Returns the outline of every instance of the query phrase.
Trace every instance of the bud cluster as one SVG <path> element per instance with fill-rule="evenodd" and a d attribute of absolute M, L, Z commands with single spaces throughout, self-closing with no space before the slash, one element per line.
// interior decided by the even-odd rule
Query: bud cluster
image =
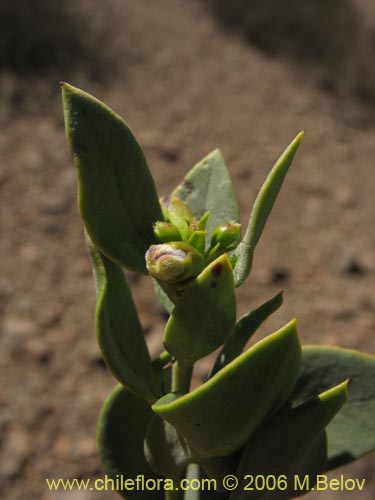
<path fill-rule="evenodd" d="M 240 237 L 241 225 L 235 222 L 227 222 L 220 225 L 213 231 L 209 244 L 206 249 L 206 239 L 207 235 L 206 224 L 211 212 L 206 212 L 199 220 L 194 216 L 187 205 L 181 200 L 174 196 L 168 196 L 160 199 L 164 221 L 157 221 L 153 226 L 154 235 L 158 243 L 150 247 L 146 254 L 146 266 L 150 274 L 157 279 L 174 284 L 196 277 L 207 265 L 223 253 L 234 249 L 238 243 Z"/>

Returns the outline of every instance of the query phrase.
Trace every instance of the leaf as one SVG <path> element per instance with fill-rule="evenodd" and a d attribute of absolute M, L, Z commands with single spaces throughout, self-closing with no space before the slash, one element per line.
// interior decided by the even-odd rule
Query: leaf
<path fill-rule="evenodd" d="M 137 314 L 130 290 L 123 272 L 119 266 L 102 255 L 87 238 L 87 243 L 94 267 L 97 290 L 96 319 L 97 338 L 103 357 L 113 374 L 127 389 L 150 402 L 155 401 L 156 397 L 153 388 L 153 382 L 152 367 L 142 328 Z"/>
<path fill-rule="evenodd" d="M 247 343 L 262 323 L 274 312 L 281 306 L 283 298 L 282 292 L 241 318 L 237 323 L 227 339 L 223 348 L 219 354 L 210 375 L 210 377 L 219 371 L 219 370 L 241 354 Z"/>
<path fill-rule="evenodd" d="M 78 203 L 85 227 L 93 242 L 102 253 L 125 268 L 141 273 L 146 274 L 144 255 L 154 239 L 152 226 L 155 221 L 162 220 L 161 211 L 153 180 L 142 151 L 133 134 L 125 122 L 105 105 L 92 96 L 64 82 L 62 88 L 66 133 L 78 175 Z"/>
<path fill-rule="evenodd" d="M 347 397 L 347 381 L 282 414 L 277 414 L 259 430 L 253 438 L 249 440 L 244 449 L 236 475 L 243 483 L 230 495 L 230 500 L 285 500 L 299 496 L 313 487 L 316 482 L 316 476 L 323 473 L 326 469 L 326 442 L 324 434 L 324 428 L 343 405 Z M 249 478 L 243 479 L 246 475 L 276 478 L 276 487 L 271 482 L 270 487 L 250 490 L 244 489 Z M 303 483 L 305 476 L 309 476 L 308 487 L 302 490 L 296 484 L 296 476 Z M 285 483 L 277 485 L 277 478 L 285 478 Z"/>
<path fill-rule="evenodd" d="M 160 303 L 165 310 L 168 314 L 171 314 L 174 308 L 174 303 L 170 300 L 168 296 L 161 287 L 157 280 L 153 278 L 154 291 Z"/>
<path fill-rule="evenodd" d="M 183 181 L 173 192 L 172 195 L 177 197 L 186 203 L 196 218 L 201 219 L 209 210 L 210 214 L 206 228 L 207 230 L 206 243 L 209 244 L 211 234 L 217 226 L 224 222 L 239 222 L 239 215 L 237 202 L 234 195 L 232 185 L 223 156 L 220 151 L 216 149 L 204 158 L 188 172 Z"/>
<path fill-rule="evenodd" d="M 232 269 L 227 256 L 223 254 L 203 270 L 193 282 L 185 290 L 174 308 L 165 328 L 164 343 L 166 350 L 171 354 L 185 363 L 193 363 L 197 360 L 211 353 L 224 342 L 234 325 L 236 316 L 236 302 Z"/>
<path fill-rule="evenodd" d="M 311 346 L 304 346 L 303 351 L 303 360 L 302 371 L 292 396 L 292 404 L 297 404 L 337 383 L 344 378 L 349 379 L 348 394 L 348 401 L 340 412 L 327 427 L 328 451 L 328 469 L 332 469 L 355 460 L 375 449 L 375 356 L 368 355 L 357 351 L 333 347 Z"/>
<path fill-rule="evenodd" d="M 186 467 L 189 463 L 194 462 L 195 457 L 193 452 L 186 442 L 170 424 L 156 415 L 154 415 L 149 424 L 146 435 L 144 447 L 146 459 L 152 470 L 158 475 L 176 480 L 180 479 Z"/>
<path fill-rule="evenodd" d="M 284 180 L 304 133 L 302 131 L 286 149 L 275 164 L 259 192 L 252 209 L 247 229 L 243 239 L 236 249 L 235 254 L 238 259 L 234 268 L 235 282 L 237 288 L 245 281 L 251 270 L 254 250 L 259 240 Z"/>
<path fill-rule="evenodd" d="M 281 406 L 291 393 L 299 374 L 301 359 L 301 349 L 295 319 L 277 332 L 260 341 L 223 368 L 213 377 L 191 392 L 183 395 L 171 393 L 158 400 L 152 407 L 155 412 L 174 426 L 179 433 L 185 438 L 191 447 L 203 456 L 210 457 L 229 455 L 242 446 L 262 423 L 267 418 Z"/>
<path fill-rule="evenodd" d="M 143 475 L 145 480 L 158 477 L 151 471 L 146 461 L 143 450 L 143 443 L 147 427 L 153 415 L 148 404 L 130 393 L 119 384 L 109 396 L 102 409 L 98 424 L 97 436 L 99 452 L 105 471 L 115 482 L 120 476 L 126 479 L 136 479 L 138 475 Z M 117 491 L 120 495 L 129 500 L 164 500 L 164 491 L 137 490 L 135 487 L 126 491 Z"/>

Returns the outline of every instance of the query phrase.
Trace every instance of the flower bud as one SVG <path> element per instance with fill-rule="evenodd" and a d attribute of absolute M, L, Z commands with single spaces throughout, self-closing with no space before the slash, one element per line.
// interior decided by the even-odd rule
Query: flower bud
<path fill-rule="evenodd" d="M 218 226 L 214 231 L 211 238 L 211 248 L 219 245 L 218 250 L 220 251 L 224 250 L 233 245 L 237 242 L 240 237 L 241 225 L 235 222 L 228 222 Z"/>
<path fill-rule="evenodd" d="M 150 274 L 155 278 L 162 281 L 168 281 L 172 283 L 180 282 L 197 275 L 202 270 L 203 264 L 203 256 L 191 246 L 182 242 L 172 242 L 156 245 L 152 245 L 146 253 L 146 266 Z"/>
<path fill-rule="evenodd" d="M 155 236 L 159 243 L 165 243 L 173 241 L 177 241 L 181 240 L 181 236 L 177 228 L 172 224 L 168 222 L 161 221 L 157 221 L 154 225 L 153 230 Z"/>
<path fill-rule="evenodd" d="M 168 197 L 161 198 L 160 201 L 163 214 L 165 221 L 172 223 L 178 230 L 185 241 L 187 241 L 189 230 L 189 225 L 195 221 L 194 215 L 191 212 L 187 205 L 178 198 L 174 196 L 166 196 Z"/>
<path fill-rule="evenodd" d="M 174 196 L 167 196 L 160 199 L 161 206 L 163 214 L 166 220 L 172 222 L 173 217 L 179 217 L 183 218 L 186 222 L 190 223 L 194 220 L 194 216 L 188 207 L 183 201 L 178 198 Z"/>
<path fill-rule="evenodd" d="M 188 243 L 201 253 L 204 253 L 205 249 L 205 245 L 206 231 L 199 230 L 191 233 L 188 240 Z"/>

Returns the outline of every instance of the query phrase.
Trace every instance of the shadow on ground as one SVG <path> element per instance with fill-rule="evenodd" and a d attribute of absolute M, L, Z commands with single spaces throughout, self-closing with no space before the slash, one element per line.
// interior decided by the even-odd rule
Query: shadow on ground
<path fill-rule="evenodd" d="M 372 70 L 371 51 L 374 35 L 373 29 L 366 24 L 367 9 L 365 1 L 359 4 L 352 0 L 285 0 L 264 0 L 260 3 L 256 0 L 209 0 L 212 10 L 223 26 L 244 36 L 248 42 L 269 56 L 286 58 L 297 66 L 301 72 L 307 72 L 308 77 L 315 76 L 321 86 L 331 93 L 340 95 L 353 94 L 366 103 L 375 96 L 375 76 Z"/>

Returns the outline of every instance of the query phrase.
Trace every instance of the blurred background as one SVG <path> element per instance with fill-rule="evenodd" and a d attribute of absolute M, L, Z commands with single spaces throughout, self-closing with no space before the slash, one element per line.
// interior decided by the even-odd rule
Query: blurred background
<path fill-rule="evenodd" d="M 76 205 L 76 178 L 66 146 L 58 81 L 65 80 L 97 96 L 128 121 L 143 147 L 161 195 L 168 194 L 191 166 L 216 147 L 220 147 L 229 167 L 245 225 L 256 193 L 279 154 L 301 129 L 306 129 L 305 137 L 256 253 L 252 275 L 239 293 L 239 316 L 284 288 L 285 304 L 268 322 L 260 334 L 270 332 L 298 315 L 303 343 L 335 344 L 374 353 L 374 241 L 375 143 L 373 139 L 375 6 L 370 0 L 231 0 L 137 0 L 66 0 L 54 3 L 48 0 L 0 0 L 0 121 L 1 279 L 0 294 L 1 333 L 0 450 L 0 489 L 7 500 L 89 500 L 118 498 L 110 493 L 47 491 L 44 478 L 96 478 L 103 474 L 96 450 L 95 427 L 101 405 L 115 382 L 103 363 L 96 344 L 93 322 L 95 292 Z M 152 355 L 159 353 L 165 318 L 152 293 L 148 278 L 130 277 Z M 330 492 L 310 493 L 309 500 L 374 498 L 374 455 L 330 475 L 366 478 L 366 490 L 361 493 Z M 205 376 L 211 361 L 206 360 L 197 368 L 196 381 Z"/>

